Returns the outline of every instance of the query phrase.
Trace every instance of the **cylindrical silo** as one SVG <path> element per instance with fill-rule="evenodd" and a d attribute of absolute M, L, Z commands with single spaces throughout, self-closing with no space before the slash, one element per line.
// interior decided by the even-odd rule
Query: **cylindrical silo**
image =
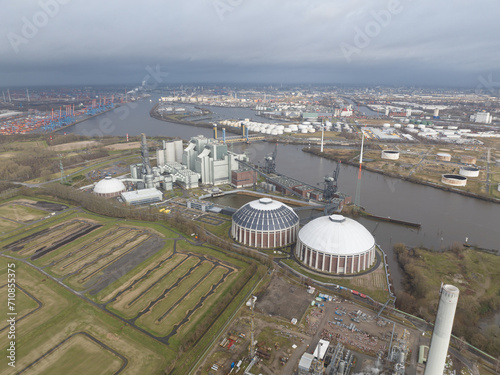
<path fill-rule="evenodd" d="M 440 293 L 441 293 L 436 319 L 433 332 L 426 366 L 424 375 L 443 375 L 444 369 L 453 323 L 459 295 L 459 289 L 452 285 L 447 284 L 442 286 Z"/>

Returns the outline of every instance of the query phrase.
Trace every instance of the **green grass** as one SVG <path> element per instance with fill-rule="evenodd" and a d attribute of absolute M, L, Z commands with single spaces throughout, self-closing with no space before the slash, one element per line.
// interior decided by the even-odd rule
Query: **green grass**
<path fill-rule="evenodd" d="M 158 335 L 163 335 L 167 333 L 163 328 L 163 324 L 158 324 L 157 321 L 161 315 L 177 302 L 180 300 L 182 304 L 184 294 L 188 292 L 199 280 L 207 274 L 212 266 L 212 263 L 208 262 L 202 262 L 187 278 L 183 280 L 160 301 L 156 304 L 150 312 L 141 316 L 137 321 L 137 325 Z"/>
<path fill-rule="evenodd" d="M 63 375 L 68 374 L 80 375 L 93 374 L 113 374 L 122 367 L 123 360 L 83 335 L 74 336 L 52 352 L 40 362 L 31 367 L 28 373 L 35 372 L 38 374 L 55 375 L 59 374 Z M 75 358 L 83 358 L 75 363 Z"/>
<path fill-rule="evenodd" d="M 48 214 L 47 212 L 42 210 L 31 207 L 26 206 L 19 204 L 6 204 L 0 206 L 0 217 L 1 217 L 21 222 L 27 222 L 36 220 L 41 218 Z M 31 217 L 27 220 L 23 220 L 27 216 Z"/>
<path fill-rule="evenodd" d="M 211 289 L 222 277 L 225 271 L 221 269 L 215 269 L 203 282 L 176 306 L 160 323 L 162 334 L 168 334 L 174 326 L 180 322 L 186 315 L 188 311 L 193 309 L 203 296 L 207 294 Z M 218 291 L 217 291 L 208 298 L 210 299 L 216 299 Z"/>
<path fill-rule="evenodd" d="M 16 287 L 15 296 L 15 311 L 17 314 L 16 320 L 17 318 L 18 320 L 24 316 L 38 307 L 38 305 L 35 300 L 34 300 L 26 294 L 20 289 Z M 0 301 L 5 301 L 2 311 L 6 317 L 7 315 L 8 290 L 7 285 L 0 289 Z M 0 323 L 0 329 L 4 329 L 8 324 L 5 318 Z M 3 280 L 7 280 L 6 276 Z"/>
<path fill-rule="evenodd" d="M 161 270 L 157 272 L 162 272 L 163 277 L 162 277 L 161 281 L 148 291 L 140 296 L 140 297 L 131 304 L 131 301 L 127 303 L 127 308 L 118 308 L 119 301 L 115 302 L 110 306 L 109 305 L 110 310 L 116 311 L 121 315 L 127 318 L 133 318 L 146 307 L 149 302 L 159 297 L 163 291 L 172 285 L 192 267 L 198 263 L 198 258 L 190 257 L 179 266 L 174 271 L 166 273 Z M 146 284 L 141 285 L 135 289 L 142 288 L 146 289 L 152 284 L 152 280 L 146 280 Z M 121 298 L 127 301 L 128 299 L 126 295 Z M 132 300 L 136 298 L 136 295 Z"/>
<path fill-rule="evenodd" d="M 145 373 L 158 374 L 167 364 L 175 359 L 176 353 L 169 348 L 80 298 L 36 270 L 20 262 L 16 262 L 17 282 L 41 301 L 43 307 L 28 317 L 18 322 L 16 342 L 18 350 L 16 368 L 12 369 L 4 365 L 2 374 L 15 374 L 73 333 L 81 331 L 85 331 L 123 355 L 128 359 L 129 363 L 124 373 Z M 81 352 L 70 354 L 70 359 L 75 367 L 92 359 Z M 0 256 L 0 273 L 5 280 L 6 264 L 13 261 Z M 1 335 L 0 340 L 0 348 L 6 352 L 8 340 L 7 335 Z M 54 368 L 58 367 L 57 361 Z"/>
<path fill-rule="evenodd" d="M 0 218 L 0 235 L 15 229 L 21 227 L 22 224 Z"/>

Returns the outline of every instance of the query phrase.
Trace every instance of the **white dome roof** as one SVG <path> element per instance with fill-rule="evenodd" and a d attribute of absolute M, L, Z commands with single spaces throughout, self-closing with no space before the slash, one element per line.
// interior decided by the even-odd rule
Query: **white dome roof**
<path fill-rule="evenodd" d="M 318 218 L 308 223 L 299 231 L 298 238 L 304 245 L 321 252 L 338 255 L 353 255 L 362 253 L 371 249 L 375 244 L 374 238 L 368 230 L 362 225 L 356 221 L 341 215 L 332 215 Z"/>
<path fill-rule="evenodd" d="M 126 188 L 122 181 L 119 180 L 111 177 L 112 176 L 106 176 L 103 180 L 99 181 L 94 187 L 93 192 L 96 194 L 109 194 L 118 193 L 126 190 Z"/>

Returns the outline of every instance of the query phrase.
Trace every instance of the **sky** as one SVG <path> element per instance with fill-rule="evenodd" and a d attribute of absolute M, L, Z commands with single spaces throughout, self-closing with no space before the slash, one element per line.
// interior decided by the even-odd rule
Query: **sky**
<path fill-rule="evenodd" d="M 150 84 L 199 83 L 322 83 L 326 84 L 448 86 L 474 87 L 489 82 L 500 85 L 500 2 L 488 0 L 375 0 L 133 0 L 111 1 L 83 0 L 33 0 L 14 1 L 0 0 L 0 86 L 120 84 L 139 84 L 145 80 Z"/>

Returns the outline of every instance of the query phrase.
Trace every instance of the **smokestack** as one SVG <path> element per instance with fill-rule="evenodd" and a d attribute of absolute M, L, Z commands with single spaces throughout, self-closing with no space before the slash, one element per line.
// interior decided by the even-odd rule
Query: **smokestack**
<path fill-rule="evenodd" d="M 444 369 L 453 323 L 459 295 L 459 289 L 452 285 L 447 284 L 442 286 L 440 292 L 441 294 L 435 323 L 430 346 L 429 353 L 424 375 L 443 375 Z"/>

